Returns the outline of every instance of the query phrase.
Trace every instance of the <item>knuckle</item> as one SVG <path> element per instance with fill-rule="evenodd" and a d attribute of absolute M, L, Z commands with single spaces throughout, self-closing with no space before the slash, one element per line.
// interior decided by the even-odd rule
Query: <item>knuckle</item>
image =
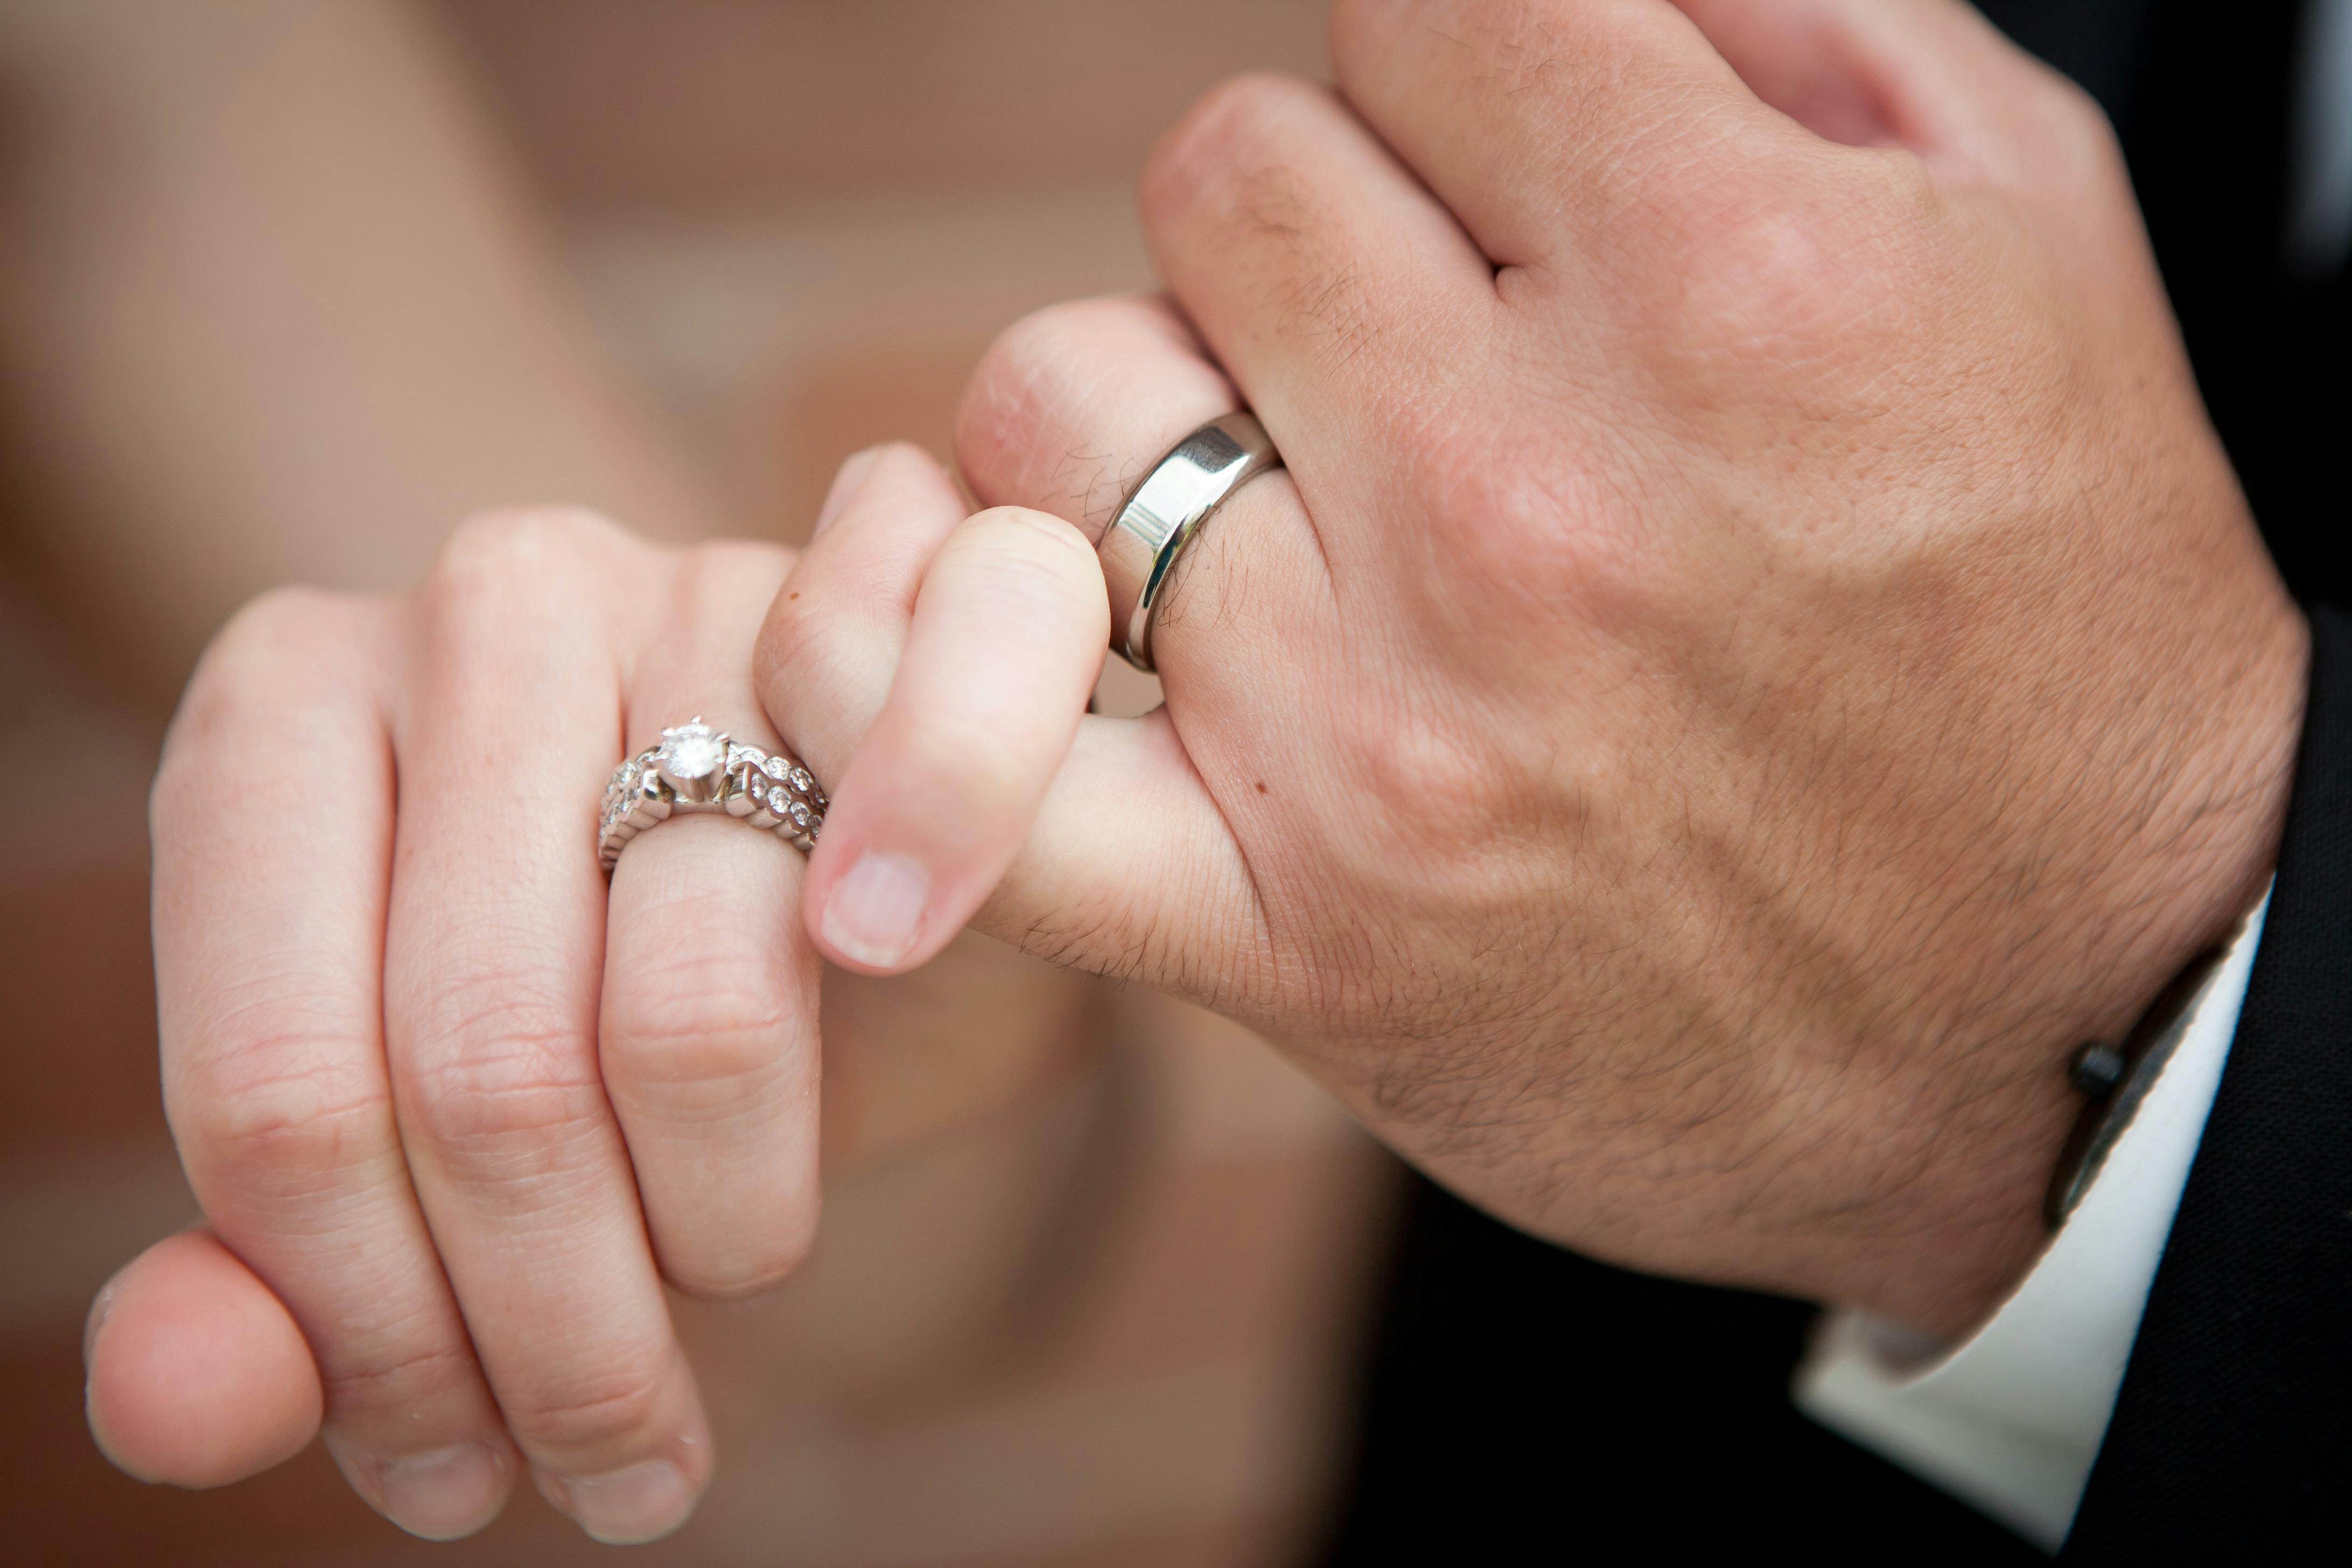
<path fill-rule="evenodd" d="M 583 606 L 600 604 L 613 570 L 635 542 L 614 525 L 593 513 L 571 509 L 511 509 L 475 515 L 454 530 L 430 575 L 422 601 L 427 622 L 441 639 L 455 644 L 462 660 L 476 645 L 534 641 L 536 632 L 578 626 Z"/>
<path fill-rule="evenodd" d="M 662 1415 L 667 1397 L 666 1377 L 650 1363 L 577 1375 L 546 1388 L 502 1392 L 501 1403 L 511 1426 L 530 1447 L 560 1456 L 593 1456 L 635 1446 L 655 1429 Z"/>
<path fill-rule="evenodd" d="M 1549 625 L 1565 610 L 1591 624 L 1620 626 L 1641 618 L 1655 579 L 1654 565 L 1643 558 L 1638 501 L 1629 498 L 1629 481 L 1596 461 L 1563 460 L 1544 430 L 1481 430 L 1458 423 L 1418 444 L 1412 481 L 1434 550 L 1447 568 L 1423 575 L 1419 592 L 1431 596 L 1433 611 L 1459 635 L 1475 642 L 1507 635 L 1521 616 Z"/>
<path fill-rule="evenodd" d="M 410 1061 L 402 1076 L 400 1107 L 403 1121 L 446 1151 L 496 1150 L 518 1142 L 548 1150 L 561 1143 L 562 1135 L 601 1121 L 605 1103 L 586 1042 L 586 1031 L 549 1005 L 503 997 L 483 998 L 476 985 L 446 999 L 437 1011 L 446 1021 L 432 1031 L 435 1045 L 426 1059 Z"/>
<path fill-rule="evenodd" d="M 1498 755 L 1465 738 L 1458 722 L 1442 721 L 1423 705 L 1401 701 L 1374 738 L 1370 732 L 1349 747 L 1359 794 L 1396 826 L 1393 843 L 1406 847 L 1402 858 L 1412 862 L 1405 873 L 1419 886 L 1431 889 L 1430 864 L 1458 868 L 1517 825 L 1518 791 Z M 1436 882 L 1442 886 L 1449 878 L 1441 872 Z"/>
<path fill-rule="evenodd" d="M 469 516 L 450 531 L 435 567 L 436 578 L 464 578 L 480 574 L 526 574 L 611 551 L 627 537 L 615 523 L 584 509 L 560 507 L 514 507 L 490 510 Z"/>
<path fill-rule="evenodd" d="M 473 1398 L 479 1386 L 479 1372 L 470 1349 L 458 1342 L 438 1341 L 425 1344 L 394 1341 L 379 1345 L 344 1343 L 323 1356 L 322 1381 L 329 1408 L 344 1417 L 351 1411 L 372 1407 L 411 1415 L 417 1407 L 455 1397 Z"/>
<path fill-rule="evenodd" d="M 1213 90 L 1155 151 L 1145 174 L 1142 200 L 1147 227 L 1160 231 L 1182 226 L 1234 253 L 1236 286 L 1251 291 L 1265 330 L 1336 365 L 1353 358 L 1380 335 L 1393 313 L 1370 287 L 1363 258 L 1338 238 L 1343 227 L 1330 195 L 1304 174 L 1286 144 L 1330 110 L 1326 90 L 1285 76 L 1261 75 L 1236 79 Z"/>
<path fill-rule="evenodd" d="M 1136 301 L 1121 298 L 1099 298 L 1063 301 L 1031 312 L 1000 333 L 988 358 L 996 369 L 1013 372 L 1020 380 L 1042 380 L 1037 369 L 1058 370 L 1098 341 L 1108 326 L 1117 326 L 1129 316 Z"/>
<path fill-rule="evenodd" d="M 1095 300 L 1056 305 L 1025 317 L 1000 335 L 984 356 L 958 410 L 955 435 L 957 463 L 982 497 L 1027 496 L 1023 479 L 1035 461 L 1061 456 L 1043 449 L 1055 432 L 1074 427 L 1073 404 L 1090 379 L 1082 367 L 1097 353 L 1108 313 L 1118 308 L 1113 301 Z"/>
<path fill-rule="evenodd" d="M 1825 220 L 1820 204 L 1773 197 L 1719 219 L 1678 303 L 1664 318 L 1678 327 L 1675 336 L 1704 361 L 1719 353 L 1740 359 L 1752 353 L 1780 362 L 1810 363 L 1813 341 L 1839 331 L 1868 309 L 1852 291 L 1866 279 L 1860 248 L 1839 232 L 1844 226 Z"/>
<path fill-rule="evenodd" d="M 960 571 L 976 576 L 987 586 L 1012 599 L 1016 607 L 1061 608 L 1074 598 L 1099 597 L 1103 594 L 1100 558 L 1096 548 L 1074 525 L 1055 516 L 1024 508 L 999 508 L 975 515 L 947 544 Z"/>
<path fill-rule="evenodd" d="M 794 1030 L 793 1019 L 780 997 L 735 984 L 744 966 L 739 954 L 686 958 L 636 976 L 608 1004 L 601 1047 L 615 1092 L 693 1091 L 715 1112 L 730 1116 L 746 1109 L 748 1097 L 777 1077 L 785 1065 L 784 1045 Z"/>
<path fill-rule="evenodd" d="M 383 1156 L 389 1142 L 390 1112 L 387 1086 L 372 1066 L 376 1059 L 373 1043 L 356 1029 L 337 1029 L 331 1021 L 273 1005 L 258 1015 L 226 1019 L 237 1042 L 199 1053 L 182 1069 L 173 1087 L 173 1122 L 198 1165 L 241 1189 L 279 1194 L 314 1184 Z"/>
<path fill-rule="evenodd" d="M 1282 128 L 1301 96 L 1316 94 L 1318 90 L 1295 79 L 1273 73 L 1253 73 L 1228 79 L 1203 95 L 1155 145 L 1146 161 L 1139 192 L 1148 227 L 1197 220 L 1204 209 L 1213 211 L 1234 199 L 1234 192 L 1264 185 L 1282 163 L 1276 145 Z"/>
<path fill-rule="evenodd" d="M 1673 399 L 1702 419 L 1724 409 L 1746 418 L 1760 400 L 1780 407 L 1799 393 L 1816 406 L 1861 395 L 1890 366 L 1901 363 L 1932 327 L 1922 308 L 1948 279 L 1952 250 L 1946 195 L 1924 163 L 1907 150 L 1839 149 L 1825 167 L 1769 193 L 1752 191 L 1693 210 L 1687 257 L 1670 288 L 1645 292 L 1633 307 Z"/>
<path fill-rule="evenodd" d="M 350 595 L 302 585 L 287 585 L 264 593 L 240 608 L 215 637 L 198 674 L 200 679 L 233 680 L 257 668 L 276 670 L 290 660 L 303 660 L 349 637 L 357 610 L 364 601 Z"/>
<path fill-rule="evenodd" d="M 364 637 L 364 624 L 377 601 L 302 586 L 287 586 L 263 595 L 240 608 L 213 638 L 193 675 L 167 741 L 165 763 L 216 737 L 225 728 L 262 709 L 280 715 L 290 703 L 344 675 L 344 652 L 356 648 Z"/>

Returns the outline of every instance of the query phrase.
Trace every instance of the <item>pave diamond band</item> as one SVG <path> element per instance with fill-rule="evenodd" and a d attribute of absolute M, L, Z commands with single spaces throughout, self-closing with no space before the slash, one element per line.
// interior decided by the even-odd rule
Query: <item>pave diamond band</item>
<path fill-rule="evenodd" d="M 778 836 L 804 852 L 814 847 L 829 801 L 808 770 L 791 756 L 738 743 L 698 718 L 662 732 L 661 743 L 624 761 L 613 773 L 604 794 L 598 841 L 599 861 L 609 874 L 627 845 L 644 831 L 677 814 L 722 813 Z"/>

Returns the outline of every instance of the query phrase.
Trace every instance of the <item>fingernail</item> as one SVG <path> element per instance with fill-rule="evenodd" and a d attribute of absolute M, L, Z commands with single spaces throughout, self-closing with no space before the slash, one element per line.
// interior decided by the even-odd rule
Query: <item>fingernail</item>
<path fill-rule="evenodd" d="M 904 856 L 872 851 L 865 852 L 835 887 L 825 904 L 821 924 L 824 936 L 841 954 L 874 967 L 891 967 L 901 962 L 916 944 L 931 880 L 922 863 Z"/>
<path fill-rule="evenodd" d="M 86 1321 L 82 1346 L 82 1352 L 86 1375 L 89 1370 L 95 1345 L 117 1293 L 121 1277 L 120 1272 L 102 1287 L 94 1299 Z"/>
<path fill-rule="evenodd" d="M 656 1540 L 677 1529 L 692 1512 L 696 1499 L 682 1472 L 668 1461 L 648 1461 L 600 1476 L 558 1480 L 568 1511 L 589 1535 L 606 1544 L 635 1544 Z"/>
<path fill-rule="evenodd" d="M 822 507 L 812 534 L 813 539 L 832 525 L 855 500 L 878 461 L 884 448 L 878 446 L 856 452 L 844 462 Z"/>
<path fill-rule="evenodd" d="M 95 1386 L 85 1381 L 84 1409 L 86 1424 L 94 1443 L 107 1461 L 126 1475 L 149 1485 L 161 1484 L 161 1478 L 126 1462 L 114 1444 L 102 1418 Z"/>
<path fill-rule="evenodd" d="M 377 1474 L 380 1500 L 385 1514 L 403 1530 L 426 1540 L 446 1541 L 467 1536 L 482 1528 L 499 1511 L 504 1498 L 504 1478 L 496 1456 L 482 1444 L 465 1443 L 384 1463 Z"/>

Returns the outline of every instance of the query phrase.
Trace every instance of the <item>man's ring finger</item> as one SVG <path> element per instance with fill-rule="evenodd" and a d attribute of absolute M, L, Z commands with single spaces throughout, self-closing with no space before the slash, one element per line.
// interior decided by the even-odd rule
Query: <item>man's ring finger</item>
<path fill-rule="evenodd" d="M 1182 552 L 1223 502 L 1252 479 L 1282 466 L 1282 459 L 1260 422 L 1247 412 L 1234 412 L 1206 425 L 1184 438 L 1152 468 L 1124 504 L 1097 546 L 1111 605 L 1111 647 L 1140 670 L 1153 670 L 1151 638 L 1154 621 Z"/>

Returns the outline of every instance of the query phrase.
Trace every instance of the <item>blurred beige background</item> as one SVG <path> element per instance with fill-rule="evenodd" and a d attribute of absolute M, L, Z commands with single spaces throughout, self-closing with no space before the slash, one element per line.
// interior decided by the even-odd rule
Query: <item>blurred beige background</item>
<path fill-rule="evenodd" d="M 826 1565 L 1261 1563 L 1298 1557 L 1343 1458 L 1340 1414 L 1364 1280 L 1377 1256 L 1386 1165 L 1317 1092 L 1245 1036 L 1136 994 L 1090 991 L 1077 1005 L 1116 1047 L 1045 1094 L 835 1189 L 814 1267 L 773 1303 L 683 1310 L 721 1434 L 722 1476 L 694 1524 L 644 1562 Z M 442 49 L 498 124 L 604 353 L 654 400 L 745 529 L 798 538 L 841 457 L 880 437 L 908 435 L 943 452 L 961 383 L 992 336 L 1026 310 L 1065 297 L 1150 286 L 1129 188 L 1150 141 L 1199 90 L 1241 68 L 1319 71 L 1322 0 L 446 0 L 426 9 Z M 0 831 L 0 1558 L 23 1563 L 553 1563 L 608 1558 L 528 1498 L 476 1542 L 436 1549 L 404 1539 L 351 1498 L 317 1450 L 260 1480 L 205 1496 L 143 1489 L 104 1468 L 80 1426 L 79 1333 L 89 1295 L 135 1249 L 192 1216 L 158 1109 L 144 928 L 144 793 L 157 718 L 54 635 L 38 573 L 0 602 L 0 719 L 20 747 L 37 737 L 29 784 L 42 804 Z M 0 110 L 40 85 L 0 80 Z M 5 498 L 20 529 L 36 502 Z"/>
<path fill-rule="evenodd" d="M 1032 308 L 1076 295 L 1150 288 L 1152 279 L 1132 209 L 1131 184 L 1151 142 L 1202 90 L 1230 73 L 1264 68 L 1321 75 L 1323 0 L 866 0 L 830 4 L 694 0 L 651 8 L 620 0 L 451 0 L 439 8 L 562 221 L 585 297 L 614 349 L 701 439 L 742 498 L 789 533 L 814 507 L 840 456 L 875 439 L 908 432 L 940 445 L 965 373 L 995 332 Z"/>

